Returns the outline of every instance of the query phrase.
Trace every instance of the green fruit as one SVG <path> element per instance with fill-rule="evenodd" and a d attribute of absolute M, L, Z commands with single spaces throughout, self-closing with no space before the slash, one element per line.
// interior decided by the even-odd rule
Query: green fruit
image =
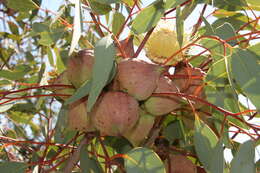
<path fill-rule="evenodd" d="M 94 130 L 90 115 L 87 112 L 86 106 L 87 102 L 82 100 L 79 100 L 69 105 L 68 118 L 68 128 L 72 129 L 73 130 L 83 131 L 87 132 L 92 131 Z"/>
<path fill-rule="evenodd" d="M 110 91 L 110 92 L 105 93 L 100 97 L 95 105 L 91 114 L 93 119 L 94 126 L 103 134 L 110 136 L 120 136 L 130 129 L 135 125 L 139 118 L 139 114 L 138 109 L 139 106 L 137 101 L 133 97 L 128 95 L 127 93 Z"/>
<path fill-rule="evenodd" d="M 126 132 L 123 136 L 131 142 L 135 147 L 138 146 L 145 140 L 153 126 L 155 118 L 156 117 L 152 116 L 144 111 L 145 110 L 140 109 L 139 111 L 140 117 L 138 121 L 134 127 L 130 130 Z"/>
<path fill-rule="evenodd" d="M 180 101 L 181 99 L 182 98 L 169 94 L 161 96 L 153 96 L 148 99 L 144 104 L 146 110 L 153 115 L 157 116 L 162 115 L 169 113 L 178 108 L 181 107 Z M 161 76 L 158 83 L 156 90 L 155 89 L 154 93 L 164 93 L 179 92 L 178 88 L 175 85 L 169 78 L 165 76 Z"/>
<path fill-rule="evenodd" d="M 151 64 L 148 63 L 137 59 L 128 59 L 121 61 L 118 65 L 118 71 L 117 75 L 116 80 L 118 80 L 121 89 L 125 90 L 128 94 L 133 96 L 134 97 L 138 100 L 144 100 L 148 98 L 152 94 L 156 87 L 161 73 L 163 72 L 163 68 L 157 65 Z"/>
<path fill-rule="evenodd" d="M 90 79 L 92 75 L 92 71 L 94 63 L 94 59 L 93 50 L 87 49 L 85 49 L 80 51 L 74 56 L 70 57 L 70 58 L 68 61 L 68 68 L 67 66 L 68 72 L 68 78 L 75 87 L 78 88 L 86 81 Z"/>
<path fill-rule="evenodd" d="M 54 92 L 56 94 L 65 94 L 69 96 L 59 96 L 59 98 L 63 99 L 61 100 L 65 100 L 71 96 L 75 91 L 75 89 L 74 88 L 64 87 L 53 87 L 49 89 Z M 72 85 L 69 80 L 68 81 L 67 74 L 69 72 L 65 71 L 63 72 L 56 78 L 51 80 L 52 81 L 48 83 L 51 85 Z"/>

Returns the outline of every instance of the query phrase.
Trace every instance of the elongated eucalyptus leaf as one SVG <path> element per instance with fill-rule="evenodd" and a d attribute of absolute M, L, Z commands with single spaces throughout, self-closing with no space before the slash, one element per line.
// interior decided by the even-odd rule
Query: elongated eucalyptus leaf
<path fill-rule="evenodd" d="M 76 0 L 75 3 L 75 12 L 73 24 L 73 31 L 72 40 L 69 52 L 69 54 L 70 56 L 76 47 L 81 36 L 82 28 L 82 23 L 81 6 L 81 2 L 80 0 Z"/>
<path fill-rule="evenodd" d="M 87 109 L 88 111 L 92 111 L 91 110 L 102 90 L 107 83 L 107 81 L 108 81 L 114 66 L 115 56 L 116 53 L 114 45 L 110 35 L 108 35 L 97 42 L 97 43 L 94 50 L 95 59 L 94 68 L 93 66 L 92 82 L 88 100 Z"/>
<path fill-rule="evenodd" d="M 255 151 L 254 142 L 252 141 L 248 141 L 242 144 L 241 145 L 238 151 L 233 159 L 231 163 L 231 169 L 230 173 L 256 173 L 256 166 L 254 161 L 255 155 Z"/>

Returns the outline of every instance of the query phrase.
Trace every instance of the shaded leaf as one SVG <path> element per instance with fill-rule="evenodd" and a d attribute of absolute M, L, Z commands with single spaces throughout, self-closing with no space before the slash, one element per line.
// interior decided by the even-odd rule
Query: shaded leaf
<path fill-rule="evenodd" d="M 28 166 L 27 164 L 20 162 L 2 162 L 4 163 L 0 163 L 0 168 L 1 172 L 10 173 L 24 173 L 26 170 Z"/>
<path fill-rule="evenodd" d="M 103 4 L 98 2 L 95 0 L 90 0 L 88 1 L 90 6 L 94 13 L 101 15 L 102 15 L 106 14 L 112 10 L 111 6 L 107 4 Z"/>
<path fill-rule="evenodd" d="M 256 171 L 256 166 L 254 161 L 255 155 L 255 151 L 254 142 L 252 141 L 248 141 L 242 144 L 241 145 L 238 151 L 233 159 L 231 163 L 231 169 L 230 173 L 255 173 Z"/>
<path fill-rule="evenodd" d="M 231 60 L 232 71 L 232 75 L 239 86 L 246 95 L 252 102 L 257 108 L 259 111 L 260 109 L 260 104 L 259 99 L 260 101 L 260 92 L 259 88 L 260 84 L 260 70 L 259 57 L 255 54 L 247 50 L 237 49 L 235 49 Z"/>
<path fill-rule="evenodd" d="M 113 34 L 116 35 L 118 33 L 122 26 L 125 20 L 125 17 L 121 14 L 123 13 L 115 12 L 113 15 L 112 30 Z"/>
<path fill-rule="evenodd" d="M 194 139 L 195 149 L 199 159 L 207 170 L 209 170 L 211 166 L 211 162 L 209 158 L 210 158 L 213 156 L 214 152 L 214 148 L 217 146 L 218 140 L 217 136 L 214 133 L 207 125 L 201 122 L 198 118 L 199 117 L 195 117 L 195 130 Z"/>
<path fill-rule="evenodd" d="M 91 82 L 92 84 L 91 79 L 90 81 L 86 81 L 81 87 L 77 89 L 75 93 L 69 98 L 66 100 L 65 105 L 71 104 L 72 103 L 82 98 L 88 94 L 89 94 L 91 87 Z"/>
<path fill-rule="evenodd" d="M 138 147 L 140 148 L 135 148 L 127 153 L 125 158 L 125 162 L 126 172 L 129 173 L 166 173 L 166 171 L 164 167 L 164 165 L 160 158 L 154 151 L 150 149 L 144 148 Z"/>
<path fill-rule="evenodd" d="M 83 147 L 80 152 L 80 164 L 82 172 L 83 173 L 103 173 L 103 171 L 99 163 L 96 159 L 90 157 L 87 151 L 87 147 Z"/>
<path fill-rule="evenodd" d="M 181 47 L 183 43 L 184 27 L 184 21 L 182 17 L 182 12 L 180 7 L 178 7 L 176 11 L 176 23 L 177 37 L 180 48 Z"/>
<path fill-rule="evenodd" d="M 219 36 L 221 39 L 226 40 L 232 37 L 235 37 L 236 35 L 235 31 L 231 24 L 230 24 L 226 22 L 224 24 L 216 28 L 216 32 L 217 36 Z M 232 40 L 227 42 L 232 46 L 236 45 L 237 41 L 237 39 Z"/>

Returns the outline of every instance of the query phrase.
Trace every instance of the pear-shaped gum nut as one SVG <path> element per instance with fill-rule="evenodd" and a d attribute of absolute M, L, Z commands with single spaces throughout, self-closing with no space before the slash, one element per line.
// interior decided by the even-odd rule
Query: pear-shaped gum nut
<path fill-rule="evenodd" d="M 181 104 L 179 100 L 181 100 L 182 99 L 178 97 L 170 94 L 166 95 L 158 96 L 153 96 L 146 100 L 144 104 L 146 110 L 153 115 L 158 116 L 163 115 L 169 113 L 178 108 L 181 107 Z M 165 76 L 161 76 L 159 80 L 158 85 L 154 93 L 164 93 L 179 92 L 178 88 L 175 85 L 172 80 Z"/>
<path fill-rule="evenodd" d="M 146 100 L 152 94 L 156 87 L 161 73 L 165 70 L 161 67 L 157 65 L 148 63 L 137 59 L 127 59 L 122 61 L 118 64 L 118 70 L 117 79 L 119 82 L 121 88 L 134 97 L 138 100 Z"/>
<path fill-rule="evenodd" d="M 59 96 L 59 98 L 63 99 L 61 100 L 65 100 L 71 96 L 75 91 L 75 90 L 72 85 L 70 81 L 68 80 L 67 75 L 67 74 L 68 72 L 66 71 L 62 72 L 57 78 L 50 80 L 52 81 L 48 83 L 51 85 L 71 85 L 71 87 L 53 87 L 49 89 L 54 92 L 56 94 L 65 94 L 69 96 Z"/>
<path fill-rule="evenodd" d="M 139 118 L 138 105 L 139 107 L 137 100 L 135 99 L 131 96 L 126 93 L 122 92 L 118 92 L 110 91 L 111 92 L 104 93 L 104 95 L 99 98 L 93 109 L 92 114 L 93 121 L 94 125 L 101 133 L 102 134 L 110 136 L 120 136 L 126 132 L 127 131 L 133 128 L 134 124 L 135 125 Z"/>
<path fill-rule="evenodd" d="M 94 131 L 93 124 L 92 125 L 90 114 L 87 113 L 87 111 L 86 106 L 87 102 L 81 99 L 69 105 L 68 118 L 68 127 L 73 130 L 89 132 L 90 131 Z"/>
<path fill-rule="evenodd" d="M 205 93 L 203 89 L 204 84 L 203 79 L 205 75 L 205 74 L 202 70 L 198 68 L 188 67 L 181 67 L 183 68 L 176 69 L 175 73 L 176 77 L 173 80 L 176 85 L 180 90 L 182 92 L 188 95 L 191 95 L 199 97 L 197 98 L 205 99 L 206 97 Z M 194 106 L 197 109 L 203 106 L 204 104 L 198 101 L 193 100 L 192 103 L 195 103 Z"/>
<path fill-rule="evenodd" d="M 68 72 L 68 78 L 75 87 L 78 88 L 86 81 L 90 79 L 92 75 L 92 71 L 94 63 L 94 59 L 93 50 L 87 49 L 86 49 L 79 51 L 76 55 L 72 56 L 68 61 L 68 68 L 67 66 Z"/>
<path fill-rule="evenodd" d="M 138 121 L 135 126 L 131 130 L 126 132 L 123 136 L 131 142 L 135 147 L 140 145 L 145 139 L 148 135 L 153 126 L 155 118 L 155 117 L 145 112 L 144 110 L 140 109 L 139 113 L 140 117 Z"/>
<path fill-rule="evenodd" d="M 165 166 L 167 171 L 165 172 L 170 173 L 195 173 L 197 172 L 196 165 L 193 164 L 191 160 L 187 159 L 185 156 L 179 155 L 170 155 L 170 166 L 167 161 Z"/>

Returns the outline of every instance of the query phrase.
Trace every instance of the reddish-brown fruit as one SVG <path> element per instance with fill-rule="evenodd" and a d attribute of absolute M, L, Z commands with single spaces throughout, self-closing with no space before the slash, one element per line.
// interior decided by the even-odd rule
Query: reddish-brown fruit
<path fill-rule="evenodd" d="M 127 131 L 133 128 L 134 124 L 135 125 L 139 118 L 139 110 L 138 112 L 139 107 L 138 102 L 133 97 L 128 95 L 127 93 L 110 91 L 111 92 L 104 93 L 98 100 L 93 109 L 92 114 L 93 122 L 95 127 L 103 134 L 110 136 L 121 136 Z"/>
<path fill-rule="evenodd" d="M 89 115 L 87 112 L 86 106 L 87 102 L 82 100 L 79 100 L 69 105 L 68 118 L 68 128 L 69 128 L 73 130 L 83 131 L 87 132 L 92 131 L 94 130 L 93 125 L 91 121 L 90 113 Z"/>
<path fill-rule="evenodd" d="M 130 130 L 126 132 L 123 136 L 129 140 L 135 147 L 140 145 L 145 139 L 149 133 L 151 129 L 153 126 L 155 118 L 156 117 L 152 116 L 143 110 L 141 109 L 139 109 L 139 113 L 140 117 L 138 121 L 134 127 Z"/>
<path fill-rule="evenodd" d="M 67 71 L 65 71 L 61 73 L 57 78 L 53 79 L 52 78 L 49 82 L 50 85 L 71 85 L 71 88 L 67 87 L 54 87 L 49 90 L 51 90 L 56 94 L 65 94 L 69 96 L 59 96 L 59 98 L 63 99 L 61 100 L 65 100 L 71 96 L 75 91 L 73 87 L 72 89 L 72 84 L 70 82 L 67 77 Z"/>
<path fill-rule="evenodd" d="M 158 96 L 153 96 L 148 99 L 145 103 L 145 109 L 150 113 L 157 116 L 162 115 L 169 113 L 174 110 L 180 107 L 181 105 L 179 100 L 181 100 L 181 98 L 179 98 L 173 95 L 169 94 L 168 95 Z M 154 93 L 164 93 L 179 92 L 178 88 L 176 86 L 173 82 L 172 80 L 165 76 L 161 76 L 159 80 L 158 85 Z"/>
<path fill-rule="evenodd" d="M 196 173 L 196 165 L 195 165 L 191 162 L 192 161 L 188 159 L 184 156 L 180 155 L 170 155 L 170 162 L 168 163 L 167 161 L 166 167 L 167 173 Z M 170 163 L 170 165 L 168 164 Z"/>
<path fill-rule="evenodd" d="M 68 68 L 67 66 L 68 72 L 68 78 L 75 87 L 78 88 L 86 81 L 90 79 L 92 75 L 92 71 L 94 63 L 94 59 L 93 50 L 88 49 L 84 49 L 84 50 L 79 51 L 76 55 L 71 57 L 68 61 Z"/>
<path fill-rule="evenodd" d="M 173 80 L 175 85 L 179 88 L 181 92 L 186 94 L 196 96 L 199 98 L 205 99 L 206 97 L 206 96 L 203 89 L 204 85 L 203 79 L 205 75 L 205 74 L 202 70 L 198 68 L 188 67 L 180 67 L 182 68 L 177 68 L 174 74 L 176 76 Z M 198 101 L 194 101 L 191 103 L 195 103 L 195 108 L 200 108 L 204 104 Z"/>
<path fill-rule="evenodd" d="M 156 87 L 161 73 L 162 73 L 163 69 L 163 68 L 157 65 L 151 64 L 148 63 L 137 59 L 128 59 L 121 61 L 118 65 L 118 69 L 117 80 L 119 81 L 120 87 L 121 88 L 134 97 L 138 100 L 144 100 L 148 98 L 152 94 Z"/>

